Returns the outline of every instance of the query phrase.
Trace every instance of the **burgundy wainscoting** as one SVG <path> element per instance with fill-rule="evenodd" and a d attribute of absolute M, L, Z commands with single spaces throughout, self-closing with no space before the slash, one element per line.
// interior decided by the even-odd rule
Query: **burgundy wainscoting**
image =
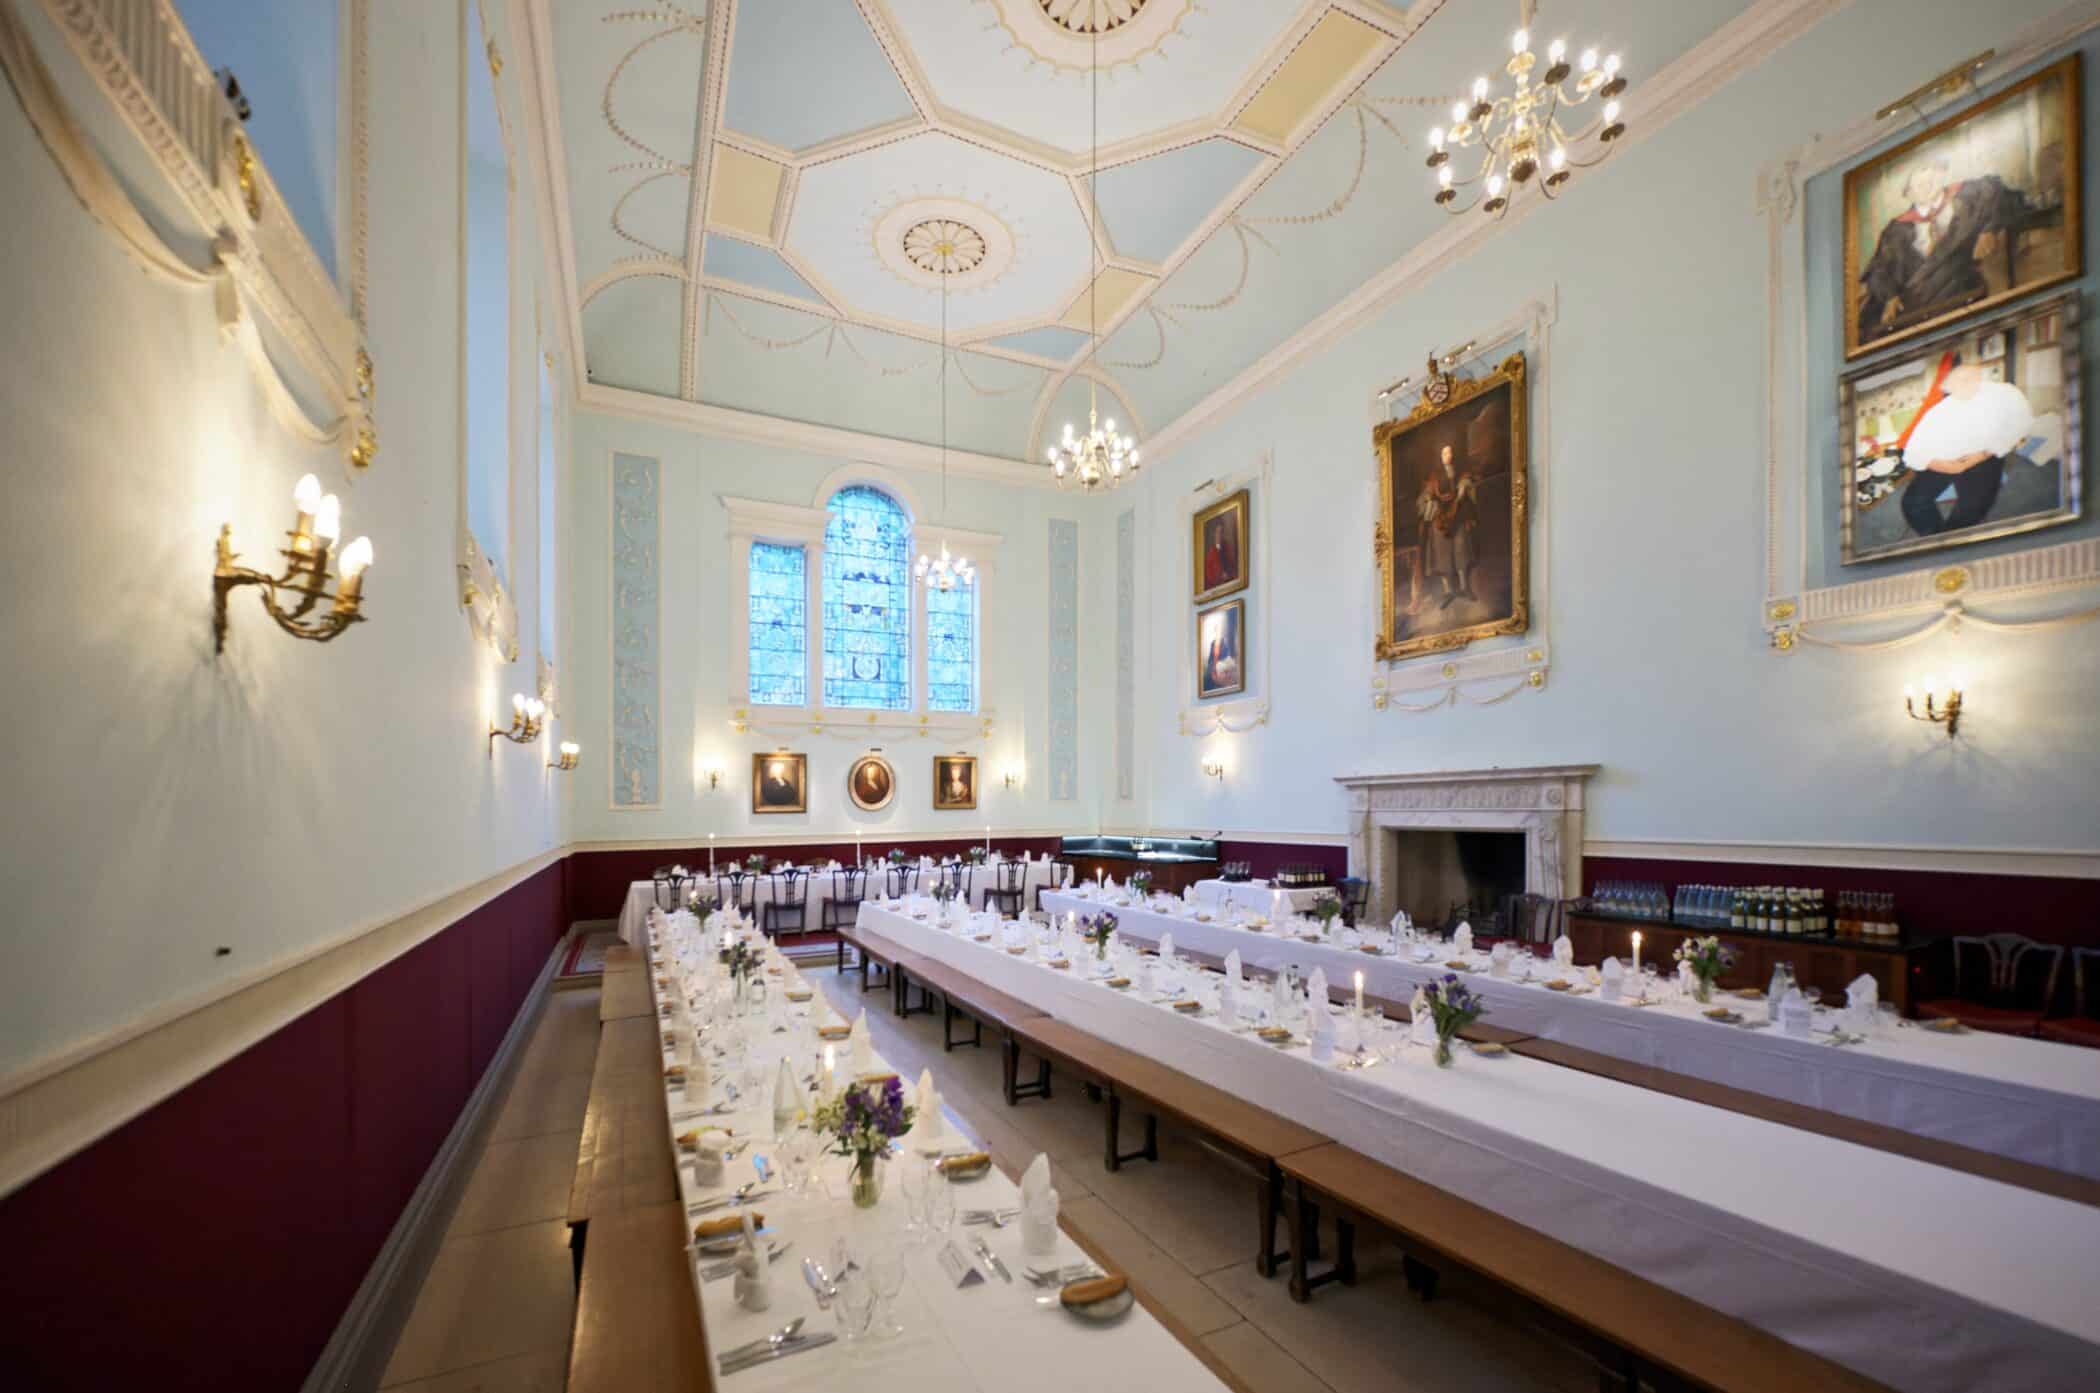
<path fill-rule="evenodd" d="M 1604 880 L 1661 882 L 1670 893 L 1680 884 L 1793 886 L 1826 890 L 1833 913 L 1838 891 L 1876 891 L 1895 894 L 1897 918 L 1906 939 L 1932 940 L 1958 935 L 2010 931 L 2048 942 L 2100 946 L 2100 880 L 1955 872 L 1757 864 L 1585 856 L 1586 892 Z"/>
<path fill-rule="evenodd" d="M 1233 839 L 1218 841 L 1218 854 L 1221 862 L 1249 862 L 1252 877 L 1267 879 L 1282 865 L 1315 865 L 1326 869 L 1330 884 L 1347 876 L 1348 853 L 1346 845 L 1318 845 Z"/>
<path fill-rule="evenodd" d="M 282 1393 L 303 1381 L 483 1072 L 547 956 L 565 932 L 563 866 L 549 866 L 0 1201 L 0 1350 L 6 1351 L 0 1385 L 45 1393 L 69 1393 L 143 1382 L 167 1393 Z"/>
<path fill-rule="evenodd" d="M 569 914 L 572 921 L 616 918 L 624 907 L 631 882 L 650 879 L 658 867 L 680 864 L 704 874 L 710 855 L 705 842 L 685 849 L 581 851 L 569 857 Z M 715 857 L 719 866 L 756 854 L 790 858 L 807 865 L 836 859 L 849 865 L 855 857 L 855 843 L 850 840 L 832 843 L 771 846 L 752 844 L 716 848 Z M 897 847 L 912 855 L 946 856 L 964 854 L 971 846 L 983 846 L 983 836 L 897 839 L 870 835 L 859 844 L 866 856 L 881 857 Z M 995 832 L 991 840 L 995 850 L 1036 856 L 1060 851 L 1061 838 L 1003 836 Z"/>

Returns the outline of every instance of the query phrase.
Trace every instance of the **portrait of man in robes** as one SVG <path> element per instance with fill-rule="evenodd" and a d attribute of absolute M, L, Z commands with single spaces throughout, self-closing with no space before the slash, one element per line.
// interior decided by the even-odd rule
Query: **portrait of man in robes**
<path fill-rule="evenodd" d="M 800 813 L 806 811 L 806 755 L 778 752 L 753 755 L 753 813 Z"/>
<path fill-rule="evenodd" d="M 1194 600 L 1198 605 L 1245 588 L 1249 584 L 1248 555 L 1248 534 L 1251 505 L 1250 491 L 1244 488 L 1219 501 L 1201 509 L 1193 515 Z"/>
<path fill-rule="evenodd" d="M 1198 615 L 1198 698 L 1208 699 L 1244 691 L 1246 683 L 1244 656 L 1244 601 L 1236 600 Z"/>
<path fill-rule="evenodd" d="M 2077 273 L 2078 188 L 2075 168 L 2076 56 L 1846 173 L 1846 245 L 1854 279 L 1848 287 L 1847 353 L 1854 356 Z"/>
<path fill-rule="evenodd" d="M 1381 464 L 1381 630 L 1376 650 L 1382 660 L 1462 648 L 1476 637 L 1523 632 L 1528 628 L 1528 564 L 1525 540 L 1528 490 L 1524 358 L 1516 353 L 1484 377 L 1451 381 L 1438 400 L 1426 398 L 1406 420 L 1386 423 L 1373 433 Z"/>

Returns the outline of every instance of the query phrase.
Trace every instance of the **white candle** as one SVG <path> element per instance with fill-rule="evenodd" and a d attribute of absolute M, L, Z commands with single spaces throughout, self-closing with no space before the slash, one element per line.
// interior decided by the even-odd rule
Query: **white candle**
<path fill-rule="evenodd" d="M 711 833 L 709 850 L 710 854 L 710 878 L 714 877 L 716 873 L 715 856 L 715 838 L 716 834 Z"/>
<path fill-rule="evenodd" d="M 835 1045 L 827 1044 L 824 1049 L 823 1096 L 828 1100 L 836 1091 L 836 1070 Z"/>
<path fill-rule="evenodd" d="M 1637 977 L 1640 972 L 1640 955 L 1642 936 L 1639 931 L 1632 931 L 1632 966 L 1633 972 Z"/>
<path fill-rule="evenodd" d="M 1355 1007 L 1356 1013 L 1361 1016 L 1364 1009 L 1364 973 L 1359 970 L 1354 973 Z"/>

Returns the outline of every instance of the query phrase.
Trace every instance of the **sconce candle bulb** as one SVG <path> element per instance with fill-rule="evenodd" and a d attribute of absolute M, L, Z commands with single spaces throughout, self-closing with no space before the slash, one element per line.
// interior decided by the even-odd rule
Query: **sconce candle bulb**
<path fill-rule="evenodd" d="M 580 745 L 571 741 L 563 741 L 558 748 L 558 759 L 550 763 L 550 767 L 560 772 L 573 771 L 578 765 L 580 758 Z"/>
<path fill-rule="evenodd" d="M 335 495 L 321 495 L 317 477 L 308 473 L 294 487 L 295 521 L 282 551 L 287 569 L 278 577 L 238 564 L 231 523 L 223 524 L 216 543 L 213 583 L 215 651 L 223 652 L 229 628 L 229 596 L 236 588 L 259 585 L 264 609 L 284 631 L 296 637 L 326 642 L 342 634 L 350 624 L 361 621 L 362 582 L 373 556 L 372 543 L 362 536 L 341 553 L 338 582 L 332 596 L 329 592 L 328 556 L 341 534 L 341 503 Z M 328 611 L 317 619 L 307 618 L 324 600 L 331 601 Z"/>
<path fill-rule="evenodd" d="M 1924 679 L 1922 697 L 1907 684 L 1904 689 L 1904 707 L 1912 719 L 1945 726 L 1949 739 L 1956 736 L 1963 706 L 1965 682 L 1958 672 L 1943 692 L 1935 677 L 1929 675 Z"/>
<path fill-rule="evenodd" d="M 513 720 L 508 730 L 491 724 L 489 732 L 489 751 L 492 759 L 494 743 L 498 737 L 520 744 L 534 743 L 543 732 L 544 703 L 537 698 L 527 698 L 521 694 L 513 694 Z"/>

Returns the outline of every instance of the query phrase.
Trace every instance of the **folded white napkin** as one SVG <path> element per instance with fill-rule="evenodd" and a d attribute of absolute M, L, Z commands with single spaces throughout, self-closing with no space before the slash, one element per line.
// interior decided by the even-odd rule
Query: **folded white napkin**
<path fill-rule="evenodd" d="M 1391 930 L 1397 935 L 1411 927 L 1411 918 L 1404 909 L 1395 912 L 1390 923 Z"/>
<path fill-rule="evenodd" d="M 782 1056 L 776 1075 L 772 1106 L 775 1137 L 784 1137 L 792 1130 L 801 1100 L 800 1089 L 787 1056 Z"/>
<path fill-rule="evenodd" d="M 1239 995 L 1238 984 L 1229 978 L 1220 985 L 1219 994 L 1219 1023 L 1225 1030 L 1234 1030 L 1238 1028 L 1239 1020 Z"/>
<path fill-rule="evenodd" d="M 1462 921 L 1453 936 L 1453 948 L 1456 953 L 1463 955 L 1471 952 L 1473 948 L 1473 932 L 1469 922 Z"/>
<path fill-rule="evenodd" d="M 865 1007 L 858 1014 L 851 1028 L 849 1041 L 852 1072 L 858 1074 L 868 1071 L 872 1065 L 871 1042 L 869 1036 Z"/>
<path fill-rule="evenodd" d="M 914 1134 L 923 1145 L 936 1144 L 944 1135 L 945 1127 L 941 1097 L 929 1069 L 924 1069 L 918 1083 L 915 1100 Z"/>
<path fill-rule="evenodd" d="M 1170 931 L 1163 934 L 1159 941 L 1158 952 L 1161 959 L 1171 961 L 1174 953 L 1174 940 L 1173 935 Z"/>
<path fill-rule="evenodd" d="M 1410 1033 L 1412 1042 L 1419 1045 L 1433 1045 L 1436 1039 L 1436 1030 L 1426 988 L 1418 985 L 1410 1001 L 1411 1022 Z"/>
<path fill-rule="evenodd" d="M 1225 974 L 1227 982 L 1236 988 L 1244 984 L 1241 955 L 1236 948 L 1228 953 L 1225 963 Z"/>
<path fill-rule="evenodd" d="M 1571 967 L 1574 961 L 1574 951 L 1572 941 L 1568 935 L 1562 934 L 1555 939 L 1552 950 L 1553 959 L 1557 966 L 1564 968 Z"/>
<path fill-rule="evenodd" d="M 1278 969 L 1271 978 L 1272 1010 L 1278 1024 L 1287 1024 L 1290 1016 L 1290 1003 L 1284 972 Z"/>
<path fill-rule="evenodd" d="M 756 1241 L 755 1216 L 747 1206 L 742 1213 L 742 1238 L 737 1257 L 733 1291 L 734 1298 L 744 1309 L 756 1312 L 767 1310 L 771 1305 L 773 1296 L 769 1260 Z"/>
<path fill-rule="evenodd" d="M 1847 986 L 1848 1005 L 1856 1008 L 1863 1005 L 1871 1009 L 1878 1005 L 1878 981 L 1870 974 L 1863 973 Z"/>
<path fill-rule="evenodd" d="M 1030 1256 L 1049 1256 L 1055 1253 L 1059 1202 L 1058 1191 L 1051 1186 L 1050 1165 L 1046 1154 L 1039 1152 L 1024 1173 L 1021 1183 L 1021 1222 L 1024 1249 Z"/>
<path fill-rule="evenodd" d="M 1310 1006 L 1310 1025 L 1309 1029 L 1311 1058 L 1316 1062 L 1329 1062 L 1334 1056 L 1337 1044 L 1337 1030 L 1334 1016 L 1322 998 L 1315 994 Z"/>
<path fill-rule="evenodd" d="M 1513 954 L 1513 948 L 1507 943 L 1497 943 L 1490 953 L 1490 976 L 1497 978 L 1505 978 L 1509 977 Z"/>
<path fill-rule="evenodd" d="M 1308 988 L 1308 998 L 1312 1008 L 1316 1013 L 1323 1012 L 1330 1003 L 1327 978 L 1323 968 L 1316 966 L 1311 975 Z"/>
<path fill-rule="evenodd" d="M 1609 1001 L 1620 1000 L 1625 970 L 1616 957 L 1607 957 L 1600 970 L 1601 981 L 1599 991 L 1600 1000 Z"/>
<path fill-rule="evenodd" d="M 1778 1015 L 1780 1027 L 1785 1034 L 1795 1037 L 1807 1037 L 1811 1032 L 1813 1021 L 1813 1008 L 1799 988 L 1789 988 L 1779 1006 Z"/>

